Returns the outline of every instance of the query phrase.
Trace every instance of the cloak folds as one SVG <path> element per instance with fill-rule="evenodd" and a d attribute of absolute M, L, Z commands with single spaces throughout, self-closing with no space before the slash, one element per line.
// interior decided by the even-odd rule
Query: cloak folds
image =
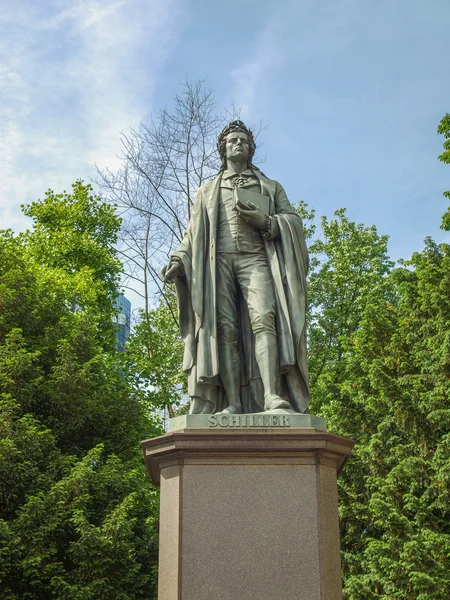
<path fill-rule="evenodd" d="M 183 364 L 183 369 L 188 375 L 188 392 L 192 400 L 191 413 L 213 413 L 221 410 L 227 405 L 219 374 L 216 314 L 216 234 L 221 174 L 216 178 L 200 187 L 197 193 L 187 231 L 180 246 L 174 255 L 183 261 L 185 277 L 179 277 L 175 280 L 178 299 L 180 330 L 185 346 Z M 276 182 L 267 178 L 260 172 L 256 171 L 263 192 L 270 197 L 270 216 L 276 215 L 281 236 L 276 242 L 264 240 L 268 262 L 272 276 L 276 300 L 276 322 L 280 364 L 280 395 L 289 401 L 295 411 L 302 413 L 307 410 L 309 395 L 306 353 L 306 326 L 305 322 L 307 298 L 306 279 L 308 256 L 300 217 L 289 203 L 282 187 Z M 264 411 L 264 395 L 258 367 L 255 359 L 253 335 L 245 302 L 241 297 L 238 308 L 240 337 L 239 346 L 241 373 L 241 398 L 245 413 Z"/>

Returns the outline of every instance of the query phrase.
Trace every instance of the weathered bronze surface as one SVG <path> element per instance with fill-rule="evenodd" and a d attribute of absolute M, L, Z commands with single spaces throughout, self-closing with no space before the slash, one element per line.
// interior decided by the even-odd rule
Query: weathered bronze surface
<path fill-rule="evenodd" d="M 267 412 L 282 410 L 305 413 L 309 400 L 305 323 L 308 256 L 300 215 L 290 204 L 281 185 L 265 176 L 252 162 L 255 146 L 252 132 L 240 121 L 233 121 L 219 135 L 218 146 L 223 165 L 217 176 L 200 187 L 197 193 L 188 227 L 182 243 L 161 273 L 165 281 L 175 281 L 179 306 L 180 327 L 185 346 L 183 369 L 188 373 L 188 391 L 192 400 L 190 412 L 194 414 L 210 414 L 221 412 L 232 414 Z"/>

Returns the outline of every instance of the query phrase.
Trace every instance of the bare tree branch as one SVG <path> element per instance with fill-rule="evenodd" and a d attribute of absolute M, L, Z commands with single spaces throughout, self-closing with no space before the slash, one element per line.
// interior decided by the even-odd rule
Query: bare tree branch
<path fill-rule="evenodd" d="M 97 181 L 102 197 L 116 206 L 123 220 L 119 243 L 119 250 L 124 266 L 124 282 L 131 282 L 140 289 L 139 294 L 144 300 L 144 319 L 148 314 L 154 293 L 166 301 L 158 274 L 162 266 L 180 243 L 190 219 L 195 190 L 218 171 L 220 163 L 216 147 L 218 133 L 225 123 L 240 116 L 233 104 L 222 116 L 217 114 L 213 90 L 207 88 L 204 80 L 193 83 L 186 82 L 181 93 L 176 95 L 173 107 L 154 112 L 147 123 L 141 123 L 139 127 L 121 135 L 122 150 L 120 155 L 121 165 L 117 171 L 97 168 Z M 260 123 L 257 133 L 262 129 Z"/>

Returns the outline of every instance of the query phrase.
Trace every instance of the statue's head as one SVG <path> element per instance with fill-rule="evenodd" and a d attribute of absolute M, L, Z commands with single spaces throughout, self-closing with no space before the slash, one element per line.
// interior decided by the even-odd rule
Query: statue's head
<path fill-rule="evenodd" d="M 256 147 L 252 131 L 240 120 L 234 120 L 224 127 L 224 128 L 219 135 L 217 147 L 222 163 L 221 170 L 226 168 L 227 156 L 227 142 L 230 143 L 234 136 L 231 134 L 240 133 L 245 134 L 248 144 L 248 164 L 251 165 Z"/>

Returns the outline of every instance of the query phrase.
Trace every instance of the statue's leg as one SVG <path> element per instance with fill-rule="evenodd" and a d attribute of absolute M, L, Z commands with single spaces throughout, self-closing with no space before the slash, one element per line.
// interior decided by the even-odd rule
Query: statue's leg
<path fill-rule="evenodd" d="M 265 410 L 280 408 L 290 408 L 289 403 L 278 395 L 279 370 L 279 356 L 276 326 L 276 304 L 273 283 L 265 252 L 255 254 L 241 254 L 236 262 L 236 275 L 248 308 L 252 329 L 255 339 L 255 354 L 264 388 Z"/>
<path fill-rule="evenodd" d="M 240 398 L 240 365 L 238 347 L 237 295 L 236 282 L 233 265 L 235 254 L 217 253 L 217 295 L 216 299 L 219 370 L 220 376 L 227 400 L 228 407 L 224 409 L 225 412 L 242 413 L 242 406 Z"/>

